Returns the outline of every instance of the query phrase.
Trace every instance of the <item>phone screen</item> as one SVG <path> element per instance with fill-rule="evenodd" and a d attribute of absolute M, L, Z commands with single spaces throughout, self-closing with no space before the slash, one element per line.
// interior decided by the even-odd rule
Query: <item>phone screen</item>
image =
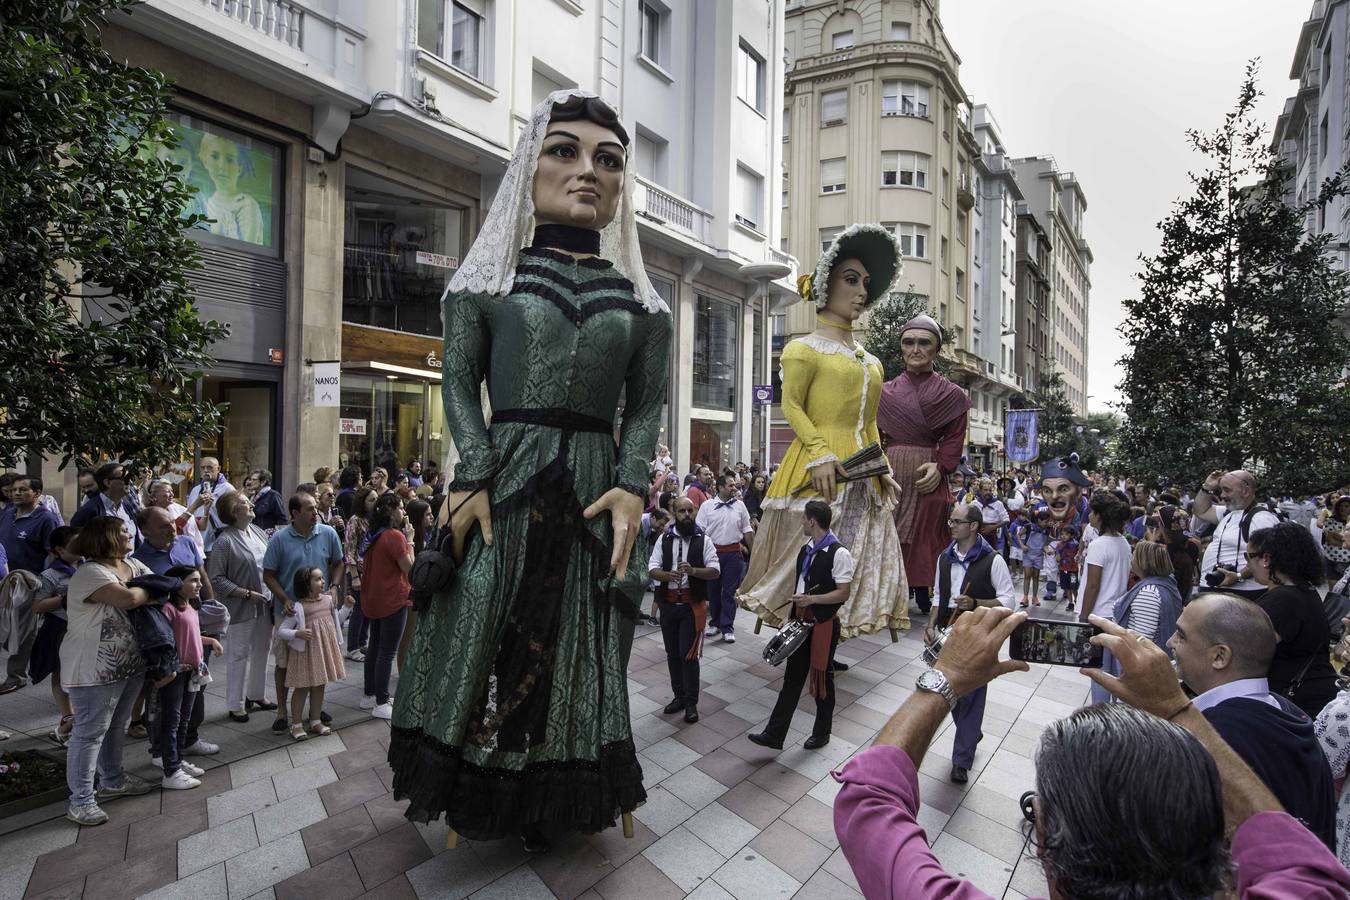
<path fill-rule="evenodd" d="M 1036 619 L 1028 619 L 1013 632 L 1010 639 L 1010 654 L 1012 658 L 1029 662 L 1080 667 L 1098 668 L 1102 666 L 1102 648 L 1090 643 L 1090 638 L 1099 633 L 1101 629 L 1089 624 Z"/>

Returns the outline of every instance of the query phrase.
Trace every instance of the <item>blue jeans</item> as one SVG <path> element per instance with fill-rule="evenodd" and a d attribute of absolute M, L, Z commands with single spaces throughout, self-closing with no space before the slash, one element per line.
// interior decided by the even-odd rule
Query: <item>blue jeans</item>
<path fill-rule="evenodd" d="M 158 721 L 154 723 L 158 747 L 162 755 L 163 774 L 168 777 L 180 768 L 182 761 L 182 749 L 188 746 L 187 737 L 195 703 L 200 699 L 202 692 L 189 690 L 192 672 L 179 672 L 173 681 L 158 690 L 159 708 Z"/>
<path fill-rule="evenodd" d="M 408 607 L 404 607 L 391 615 L 382 618 L 365 620 L 370 624 L 370 640 L 364 663 L 364 694 L 375 696 L 378 705 L 389 702 L 389 687 L 392 670 L 408 615 Z"/>
<path fill-rule="evenodd" d="M 361 592 L 360 588 L 353 588 L 351 592 L 354 602 L 347 624 L 347 651 L 351 652 L 366 645 L 370 622 L 363 614 L 360 600 Z"/>
<path fill-rule="evenodd" d="M 71 794 L 70 803 L 71 807 L 86 807 L 95 803 L 95 774 L 103 787 L 117 787 L 125 781 L 122 759 L 126 729 L 134 703 L 141 690 L 144 675 L 137 675 L 131 678 L 106 684 L 67 688 L 75 718 L 67 755 L 67 783 Z"/>

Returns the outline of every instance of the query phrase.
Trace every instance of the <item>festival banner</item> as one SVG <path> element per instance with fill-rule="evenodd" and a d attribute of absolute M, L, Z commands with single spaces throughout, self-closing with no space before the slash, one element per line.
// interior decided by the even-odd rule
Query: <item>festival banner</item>
<path fill-rule="evenodd" d="M 1008 410 L 1005 431 L 1006 452 L 1008 460 L 1023 464 L 1035 461 L 1039 454 L 1038 409 Z"/>

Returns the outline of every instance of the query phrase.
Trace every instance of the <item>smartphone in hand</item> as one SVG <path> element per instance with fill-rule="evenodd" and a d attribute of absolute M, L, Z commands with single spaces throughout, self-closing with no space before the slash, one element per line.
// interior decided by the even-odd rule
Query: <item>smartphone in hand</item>
<path fill-rule="evenodd" d="M 1089 642 L 1092 637 L 1102 631 L 1095 626 L 1082 623 L 1029 618 L 1014 630 L 1010 638 L 1010 657 L 1028 662 L 1091 668 L 1102 668 L 1103 649 Z"/>

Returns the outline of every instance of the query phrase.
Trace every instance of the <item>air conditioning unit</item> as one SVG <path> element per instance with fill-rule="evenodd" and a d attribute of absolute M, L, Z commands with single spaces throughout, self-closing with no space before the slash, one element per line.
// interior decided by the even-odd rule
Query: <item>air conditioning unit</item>
<path fill-rule="evenodd" d="M 845 124 L 846 119 L 842 118 L 835 118 L 833 119 L 825 120 L 822 126 L 832 126 Z"/>

